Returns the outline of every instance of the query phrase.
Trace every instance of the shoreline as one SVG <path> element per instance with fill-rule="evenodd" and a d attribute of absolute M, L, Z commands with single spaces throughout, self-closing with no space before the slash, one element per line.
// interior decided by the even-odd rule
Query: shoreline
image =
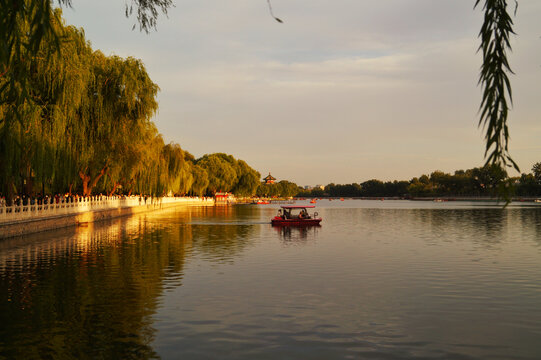
<path fill-rule="evenodd" d="M 478 201 L 491 202 L 505 202 L 505 199 L 497 197 L 460 196 L 441 196 L 419 197 L 402 197 L 384 196 L 362 197 L 338 196 L 323 196 L 319 197 L 313 197 L 293 198 L 297 200 L 306 199 L 339 200 L 339 199 L 356 200 L 395 200 L 418 201 L 458 201 L 456 202 L 465 201 L 474 202 Z M 541 198 L 541 197 L 512 197 L 511 202 L 535 202 Z"/>
<path fill-rule="evenodd" d="M 207 198 L 178 198 L 178 201 L 160 202 L 154 202 L 150 204 L 137 205 L 133 206 L 121 206 L 104 209 L 90 209 L 78 212 L 63 214 L 56 214 L 39 217 L 21 218 L 0 222 L 0 239 L 5 239 L 18 236 L 42 232 L 55 229 L 76 226 L 84 226 L 89 223 L 142 213 L 167 209 L 180 206 L 214 206 L 214 200 Z"/>

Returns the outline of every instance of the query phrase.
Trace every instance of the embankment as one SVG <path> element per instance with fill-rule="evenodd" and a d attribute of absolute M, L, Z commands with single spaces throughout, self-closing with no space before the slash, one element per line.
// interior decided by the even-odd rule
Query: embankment
<path fill-rule="evenodd" d="M 80 225 L 113 218 L 152 211 L 158 211 L 164 209 L 181 206 L 214 206 L 214 200 L 209 198 L 178 198 L 180 199 L 165 201 L 154 201 L 148 204 L 131 204 L 121 203 L 116 206 L 103 207 L 105 206 L 96 207 L 88 206 L 70 211 L 66 211 L 64 208 L 58 209 L 46 209 L 32 210 L 30 206 L 26 210 L 22 205 L 18 211 L 14 211 L 11 217 L 9 212 L 3 216 L 0 222 L 0 239 L 40 232 L 54 229 Z"/>

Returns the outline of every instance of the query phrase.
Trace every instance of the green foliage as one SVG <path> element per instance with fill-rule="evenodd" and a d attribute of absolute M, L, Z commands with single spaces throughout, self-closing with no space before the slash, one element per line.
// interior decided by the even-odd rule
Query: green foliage
<path fill-rule="evenodd" d="M 237 172 L 233 163 L 223 156 L 224 154 L 212 154 L 208 155 L 205 155 L 201 158 L 197 160 L 196 164 L 207 171 L 209 180 L 208 191 L 213 194 L 217 192 L 228 192 L 232 190 L 236 184 L 238 179 Z"/>
<path fill-rule="evenodd" d="M 11 68 L 0 77 L 0 85 L 4 89 L 27 89 L 29 94 L 12 96 L 8 90 L 1 93 L 0 114 L 0 192 L 7 194 L 45 192 L 77 192 L 87 195 L 98 192 L 111 194 L 116 192 L 161 195 L 168 193 L 200 195 L 222 189 L 244 195 L 253 195 L 259 183 L 259 174 L 241 160 L 237 161 L 231 155 L 215 154 L 200 161 L 201 165 L 194 164 L 194 157 L 176 144 L 166 144 L 151 120 L 158 107 L 156 99 L 159 88 L 149 77 L 142 62 L 138 59 L 104 55 L 99 51 L 94 51 L 86 40 L 83 31 L 63 24 L 60 10 L 56 10 L 50 23 L 56 34 L 62 35 L 58 43 L 51 37 L 44 37 L 39 44 L 39 49 L 22 63 Z M 14 70 L 25 72 L 23 85 Z M 63 57 L 51 56 L 58 46 Z"/>
<path fill-rule="evenodd" d="M 206 154 L 196 161 L 196 165 L 206 171 L 208 184 L 207 189 L 207 193 L 212 194 L 216 192 L 232 192 L 238 196 L 251 196 L 255 194 L 259 183 L 260 174 L 249 166 L 244 160 L 236 160 L 233 156 L 222 153 Z"/>
<path fill-rule="evenodd" d="M 272 197 L 289 198 L 298 195 L 302 193 L 302 189 L 296 184 L 292 182 L 285 180 L 281 180 L 280 182 L 272 184 L 260 182 L 257 187 L 256 191 L 256 195 L 260 197 Z"/>
<path fill-rule="evenodd" d="M 42 41 L 51 41 L 58 46 L 54 49 L 59 51 L 58 45 L 63 36 L 55 26 L 55 19 L 59 13 L 59 9 L 53 10 L 53 0 L 20 0 L 16 1 L 0 1 L 0 73 L 28 60 L 28 54 L 36 54 L 42 45 Z M 148 32 L 152 28 L 156 28 L 156 22 L 160 9 L 165 15 L 172 4 L 172 0 L 132 0 L 130 4 L 126 3 L 125 13 L 127 17 L 135 13 L 140 30 Z M 72 7 L 72 0 L 57 0 L 56 4 L 60 7 Z M 24 84 L 26 79 L 24 74 L 18 74 L 21 76 L 13 77 L 14 81 Z"/>
<path fill-rule="evenodd" d="M 353 183 L 354 184 L 347 184 L 343 185 L 331 183 L 325 187 L 325 193 L 333 197 L 353 196 L 358 197 L 362 196 L 361 189 L 361 185 Z"/>
<path fill-rule="evenodd" d="M 139 153 L 138 149 L 144 145 L 142 135 L 151 118 L 157 109 L 157 103 L 155 99 L 159 88 L 152 82 L 140 60 L 129 58 L 125 59 L 115 56 L 107 57 L 97 51 L 92 53 L 90 62 L 92 71 L 90 79 L 86 86 L 88 92 L 85 101 L 76 113 L 68 127 L 71 132 L 76 148 L 77 163 L 83 186 L 83 193 L 88 196 L 101 177 L 110 171 L 112 180 L 116 183 L 130 178 L 138 160 Z M 164 168 L 162 170 L 165 174 L 168 169 Z"/>
<path fill-rule="evenodd" d="M 521 196 L 537 196 L 541 195 L 541 184 L 536 179 L 534 174 L 522 174 L 519 178 L 514 179 L 516 195 Z"/>
<path fill-rule="evenodd" d="M 541 162 L 538 162 L 534 164 L 532 168 L 533 175 L 538 183 L 541 184 Z"/>
<path fill-rule="evenodd" d="M 54 141 L 59 138 L 55 132 L 66 127 L 58 118 L 58 113 L 65 119 L 73 119 L 73 110 L 79 107 L 78 100 L 83 100 L 86 87 L 81 85 L 87 81 L 88 69 L 83 63 L 88 60 L 85 55 L 90 47 L 86 42 L 82 31 L 62 26 L 61 9 L 53 9 L 53 0 L 18 0 L 16 1 L 0 1 L 0 151 L 0 166 L 10 175 L 4 176 L 1 191 L 12 193 L 20 177 L 28 176 L 28 162 L 44 154 L 48 145 L 28 140 L 33 136 L 38 139 L 50 139 Z M 171 0 L 132 0 L 131 5 L 126 4 L 126 17 L 135 11 L 141 30 L 147 31 L 155 25 L 159 10 L 165 13 L 172 4 Z M 58 164 L 53 161 L 54 169 L 66 170 L 71 174 L 74 164 Z M 43 126 L 34 127 L 37 120 L 49 122 L 51 134 L 45 131 Z M 71 6 L 71 0 L 56 0 L 57 6 Z M 41 148 L 27 148 L 28 143 L 38 143 Z M 40 173 L 42 178 L 51 176 L 51 170 L 42 169 L 50 173 Z M 64 174 L 66 181 L 73 185 L 71 175 Z M 62 181 L 50 180 L 57 186 L 64 185 Z M 71 147 L 65 147 L 60 152 L 69 153 Z M 35 129 L 43 130 L 42 134 L 36 134 Z M 54 151 L 49 146 L 48 151 Z M 54 144 L 58 151 L 58 144 Z"/>
<path fill-rule="evenodd" d="M 512 94 L 510 81 L 507 73 L 512 73 L 507 57 L 507 50 L 511 51 L 510 38 L 513 33 L 513 22 L 507 11 L 507 0 L 484 0 L 484 22 L 480 31 L 481 44 L 479 48 L 483 55 L 483 59 L 479 79 L 483 92 L 482 101 L 480 107 L 481 112 L 479 125 L 484 127 L 486 131 L 485 138 L 486 142 L 485 153 L 487 165 L 496 165 L 502 167 L 511 166 L 520 171 L 517 164 L 510 157 L 508 149 L 509 134 L 507 122 L 509 107 L 512 102 Z M 480 0 L 476 0 L 475 7 L 479 6 Z"/>
<path fill-rule="evenodd" d="M 259 186 L 260 173 L 250 167 L 246 162 L 242 160 L 238 160 L 238 181 L 233 191 L 235 195 L 242 196 L 251 196 L 255 194 L 258 186 Z"/>
<path fill-rule="evenodd" d="M 299 192 L 299 188 L 297 184 L 291 182 L 286 180 L 281 180 L 277 185 L 279 188 L 279 194 L 278 196 L 282 197 L 287 198 L 295 196 Z"/>
<path fill-rule="evenodd" d="M 192 191 L 194 195 L 201 196 L 206 192 L 209 185 L 209 175 L 206 169 L 203 168 L 198 165 L 193 165 L 192 172 L 194 181 L 193 179 Z"/>

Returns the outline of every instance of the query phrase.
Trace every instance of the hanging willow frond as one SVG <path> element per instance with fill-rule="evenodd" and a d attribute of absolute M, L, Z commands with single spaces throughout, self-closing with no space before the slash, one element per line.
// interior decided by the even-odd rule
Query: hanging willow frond
<path fill-rule="evenodd" d="M 271 15 L 277 22 L 282 23 L 284 22 L 279 18 L 274 15 L 273 11 L 270 1 L 271 0 L 267 0 L 268 5 L 269 9 L 269 11 Z"/>
<path fill-rule="evenodd" d="M 507 11 L 507 0 L 485 0 L 483 8 L 484 12 L 484 21 L 479 34 L 481 41 L 478 51 L 482 51 L 483 63 L 480 70 L 479 83 L 482 89 L 482 101 L 480 107 L 480 115 L 479 126 L 485 130 L 485 138 L 486 144 L 485 151 L 486 165 L 497 165 L 501 167 L 512 167 L 518 171 L 519 167 L 511 157 L 508 150 L 509 134 L 507 122 L 509 110 L 512 103 L 512 91 L 508 73 L 513 74 L 507 58 L 507 50 L 511 51 L 510 36 L 514 34 L 513 27 L 513 21 Z M 478 6 L 481 0 L 476 0 L 474 8 Z"/>
<path fill-rule="evenodd" d="M 173 5 L 172 0 L 131 0 L 131 5 L 126 4 L 125 8 L 125 12 L 126 18 L 133 14 L 135 8 L 136 15 L 139 25 L 139 29 L 148 33 L 151 28 L 156 28 L 157 20 L 159 14 L 158 9 L 160 9 L 167 16 L 167 10 Z M 135 23 L 132 27 L 135 28 Z"/>

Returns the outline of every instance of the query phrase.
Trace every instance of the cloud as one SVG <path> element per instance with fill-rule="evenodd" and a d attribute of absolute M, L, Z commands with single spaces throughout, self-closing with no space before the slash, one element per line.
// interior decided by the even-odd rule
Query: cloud
<path fill-rule="evenodd" d="M 160 111 L 155 121 L 166 139 L 178 142 L 196 156 L 217 151 L 230 153 L 246 161 L 263 173 L 269 171 L 303 184 L 358 181 L 369 178 L 394 179 L 408 178 L 437 169 L 448 171 L 480 165 L 483 152 L 482 134 L 476 126 L 480 90 L 477 86 L 478 70 L 481 63 L 477 35 L 482 19 L 482 10 L 472 11 L 472 0 L 397 0 L 375 1 L 344 0 L 335 2 L 326 0 L 272 1 L 275 14 L 286 22 L 279 24 L 270 17 L 265 1 L 241 0 L 235 2 L 190 0 L 178 2 L 166 18 L 160 17 L 158 31 L 148 35 L 130 31 L 133 20 L 123 19 L 122 5 L 103 0 L 85 1 L 74 2 L 75 12 L 65 11 L 69 20 L 84 28 L 94 47 L 123 56 L 131 55 L 143 60 L 151 76 L 163 90 L 159 93 Z M 511 134 L 518 161 L 528 168 L 537 154 L 523 149 L 535 148 L 540 129 L 535 126 L 541 109 L 538 101 L 540 74 L 538 16 L 541 11 L 541 2 L 521 2 L 516 22 L 519 36 L 513 43 L 512 65 L 517 74 L 512 79 L 515 92 L 515 107 L 512 114 Z"/>

